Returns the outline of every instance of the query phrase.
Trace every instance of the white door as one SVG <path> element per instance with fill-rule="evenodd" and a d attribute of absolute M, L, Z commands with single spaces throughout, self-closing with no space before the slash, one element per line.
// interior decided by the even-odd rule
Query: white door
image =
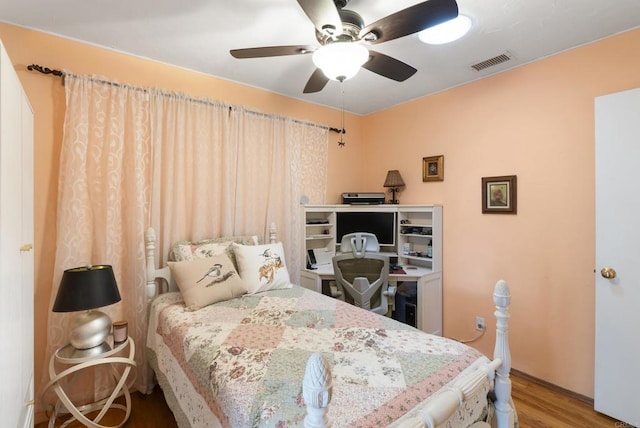
<path fill-rule="evenodd" d="M 33 115 L 14 69 L 0 41 L 0 339 L 0 425 L 8 427 L 33 427 L 34 406 L 33 375 L 33 307 L 34 303 L 33 284 L 33 251 L 31 247 L 33 234 Z"/>
<path fill-rule="evenodd" d="M 640 427 L 640 399 L 638 393 L 640 386 L 640 88 L 629 91 L 599 97 L 595 99 L 596 169 L 596 266 L 595 391 L 595 409 L 619 420 Z"/>

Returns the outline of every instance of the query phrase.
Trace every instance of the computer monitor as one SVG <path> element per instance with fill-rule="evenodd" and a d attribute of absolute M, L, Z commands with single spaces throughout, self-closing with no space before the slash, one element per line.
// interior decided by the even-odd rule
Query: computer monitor
<path fill-rule="evenodd" d="M 395 246 L 396 232 L 396 212 L 354 211 L 336 212 L 337 242 L 341 242 L 344 235 L 352 233 L 360 232 L 373 233 L 377 238 L 380 246 Z"/>

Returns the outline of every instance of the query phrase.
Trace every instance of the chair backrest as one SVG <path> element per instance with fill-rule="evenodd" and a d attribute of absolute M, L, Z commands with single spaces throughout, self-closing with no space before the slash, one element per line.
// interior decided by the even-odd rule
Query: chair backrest
<path fill-rule="evenodd" d="M 380 251 L 380 247 L 379 242 L 375 234 L 364 232 L 356 232 L 354 233 L 346 234 L 342 237 L 340 247 L 340 252 L 344 254 L 351 252 L 356 257 L 364 257 L 367 252 L 372 252 L 376 253 Z"/>
<path fill-rule="evenodd" d="M 378 254 L 367 254 L 361 257 L 348 253 L 334 256 L 332 260 L 337 287 L 342 293 L 341 299 L 356 306 L 372 311 L 379 314 L 386 315 L 389 309 L 387 296 L 388 292 L 389 270 L 389 257 Z"/>

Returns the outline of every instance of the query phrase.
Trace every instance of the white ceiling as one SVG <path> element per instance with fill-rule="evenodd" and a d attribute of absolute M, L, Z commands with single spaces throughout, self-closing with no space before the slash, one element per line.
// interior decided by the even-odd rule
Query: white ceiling
<path fill-rule="evenodd" d="M 555 53 L 640 26 L 640 0 L 458 0 L 459 11 L 473 18 L 475 26 L 466 37 L 447 45 L 432 46 L 421 43 L 416 34 L 376 45 L 376 50 L 407 63 L 418 69 L 416 74 L 404 82 L 396 82 L 363 69 L 352 79 L 340 84 L 331 80 L 320 93 L 302 94 L 303 88 L 315 68 L 310 55 L 235 60 L 229 53 L 231 49 L 267 46 L 308 44 L 317 45 L 314 27 L 295 0 L 182 0 L 0 0 L 0 20 L 152 59 L 314 103 L 333 107 L 364 115 L 518 66 Z M 399 10 L 421 2 L 421 0 L 351 0 L 346 7 L 360 14 L 368 24 Z M 478 72 L 469 66 L 506 52 L 512 56 L 510 61 Z M 37 57 L 32 62 L 46 67 L 52 64 L 39 64 Z"/>

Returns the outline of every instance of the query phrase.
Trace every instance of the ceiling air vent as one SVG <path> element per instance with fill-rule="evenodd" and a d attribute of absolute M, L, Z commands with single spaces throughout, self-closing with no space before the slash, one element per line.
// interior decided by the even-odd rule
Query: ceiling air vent
<path fill-rule="evenodd" d="M 485 69 L 511 60 L 511 54 L 507 52 L 502 54 L 501 54 L 492 58 L 485 60 L 475 64 L 470 67 L 476 71 L 480 71 Z"/>

